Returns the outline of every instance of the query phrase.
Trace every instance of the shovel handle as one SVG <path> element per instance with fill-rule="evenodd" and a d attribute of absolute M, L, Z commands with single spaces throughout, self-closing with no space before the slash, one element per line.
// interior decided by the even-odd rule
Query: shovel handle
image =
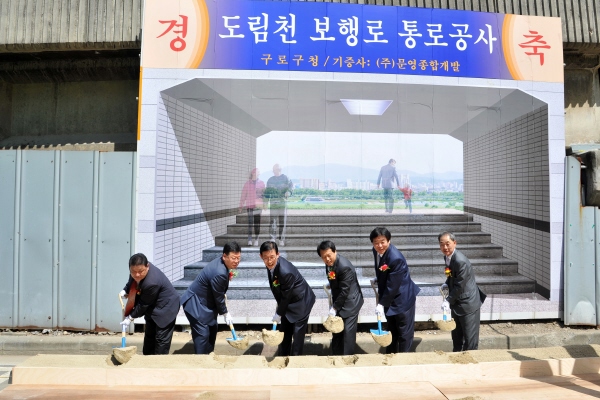
<path fill-rule="evenodd" d="M 383 334 L 382 333 L 381 318 L 381 316 L 379 314 L 377 315 L 378 327 L 379 335 Z"/>
<path fill-rule="evenodd" d="M 372 280 L 370 280 L 371 287 L 373 288 L 375 294 L 376 304 L 379 304 L 379 298 L 377 288 Z"/>
<path fill-rule="evenodd" d="M 330 291 L 327 288 L 327 284 L 324 284 L 323 286 L 324 290 L 327 295 L 329 303 L 329 306 L 331 309 L 332 305 L 332 299 Z"/>
<path fill-rule="evenodd" d="M 230 324 L 229 326 L 232 334 L 233 340 L 236 341 L 238 340 L 235 331 L 233 324 Z"/>
<path fill-rule="evenodd" d="M 275 331 L 277 330 L 277 322 L 273 322 L 272 330 Z"/>

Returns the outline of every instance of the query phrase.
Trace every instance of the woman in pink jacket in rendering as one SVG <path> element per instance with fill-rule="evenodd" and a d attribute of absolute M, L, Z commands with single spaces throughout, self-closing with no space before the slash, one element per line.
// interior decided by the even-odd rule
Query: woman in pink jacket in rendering
<path fill-rule="evenodd" d="M 240 201 L 239 210 L 240 214 L 243 210 L 247 210 L 248 220 L 248 246 L 258 246 L 258 242 L 260 231 L 260 223 L 263 206 L 263 198 L 265 187 L 264 182 L 258 178 L 260 171 L 255 167 L 251 172 L 248 181 L 244 184 Z M 253 239 L 253 229 L 254 231 L 254 242 Z"/>

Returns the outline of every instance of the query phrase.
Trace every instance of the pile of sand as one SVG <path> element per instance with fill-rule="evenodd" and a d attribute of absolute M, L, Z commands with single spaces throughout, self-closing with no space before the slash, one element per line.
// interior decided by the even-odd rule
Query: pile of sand
<path fill-rule="evenodd" d="M 262 337 L 263 341 L 266 345 L 274 347 L 279 345 L 283 340 L 284 333 L 276 330 L 272 330 L 262 329 Z"/>
<path fill-rule="evenodd" d="M 249 346 L 249 340 L 248 336 L 242 337 L 237 336 L 237 340 L 233 340 L 233 338 L 227 338 L 227 343 L 228 343 L 233 347 L 239 350 L 246 350 Z"/>
<path fill-rule="evenodd" d="M 453 330 L 456 328 L 456 324 L 454 320 L 452 318 L 450 321 L 446 321 L 440 320 L 435 322 L 436 327 L 442 331 L 444 331 L 448 332 Z"/>
<path fill-rule="evenodd" d="M 137 346 L 127 346 L 129 347 L 118 348 L 114 348 L 113 351 L 113 355 L 117 361 L 121 364 L 124 364 L 128 362 L 137 352 Z"/>
<path fill-rule="evenodd" d="M 263 356 L 244 355 L 240 356 L 204 355 L 180 355 L 134 356 L 125 364 L 116 367 L 110 356 L 94 355 L 39 355 L 31 357 L 20 365 L 24 367 L 106 368 L 180 368 L 243 369 L 278 368 L 346 368 L 376 366 L 416 365 L 429 364 L 468 364 L 485 362 L 537 360 L 600 357 L 600 345 L 579 345 L 575 346 L 506 350 L 481 350 L 456 353 L 446 353 L 441 351 L 421 353 L 375 354 L 364 354 L 348 356 L 307 356 L 267 358 Z"/>
<path fill-rule="evenodd" d="M 382 334 L 376 334 L 372 332 L 371 331 L 371 335 L 374 341 L 382 347 L 386 347 L 390 345 L 392 341 L 392 336 L 390 332 L 388 332 L 382 331 Z"/>
<path fill-rule="evenodd" d="M 342 318 L 337 316 L 332 316 L 330 315 L 323 324 L 323 325 L 329 332 L 336 333 L 342 332 L 344 328 L 344 323 Z"/>

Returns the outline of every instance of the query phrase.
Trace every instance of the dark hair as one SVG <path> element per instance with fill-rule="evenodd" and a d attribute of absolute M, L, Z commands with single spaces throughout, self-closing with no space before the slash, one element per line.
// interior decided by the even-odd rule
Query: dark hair
<path fill-rule="evenodd" d="M 456 242 L 456 239 L 454 234 L 450 232 L 445 231 L 445 232 L 440 233 L 438 236 L 438 241 L 439 243 L 444 236 L 448 236 L 451 241 Z"/>
<path fill-rule="evenodd" d="M 132 255 L 129 260 L 129 267 L 140 265 L 148 266 L 148 260 L 146 256 L 142 253 L 138 253 L 133 255 Z"/>
<path fill-rule="evenodd" d="M 376 227 L 370 234 L 370 240 L 372 243 L 374 239 L 380 236 L 385 236 L 388 242 L 389 241 L 391 240 L 391 234 L 387 228 L 383 227 Z"/>
<path fill-rule="evenodd" d="M 262 243 L 260 247 L 259 252 L 261 255 L 266 252 L 273 250 L 278 254 L 278 248 L 277 244 L 273 241 L 266 241 Z"/>
<path fill-rule="evenodd" d="M 317 252 L 319 256 L 321 255 L 321 251 L 324 251 L 330 249 L 334 252 L 336 252 L 336 248 L 335 244 L 331 241 L 329 240 L 325 240 L 320 243 L 317 248 Z"/>
<path fill-rule="evenodd" d="M 230 255 L 228 254 L 232 252 L 236 253 L 240 253 L 241 252 L 241 248 L 239 244 L 235 241 L 231 241 L 231 242 L 226 243 L 223 248 L 223 254 Z"/>

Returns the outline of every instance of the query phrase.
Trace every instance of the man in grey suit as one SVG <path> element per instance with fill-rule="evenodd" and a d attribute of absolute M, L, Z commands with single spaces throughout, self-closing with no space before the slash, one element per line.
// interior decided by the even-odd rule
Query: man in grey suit
<path fill-rule="evenodd" d="M 225 294 L 228 289 L 229 281 L 238 274 L 236 270 L 241 260 L 241 248 L 237 242 L 233 241 L 224 245 L 222 257 L 215 259 L 205 266 L 181 298 L 181 304 L 190 324 L 195 354 L 208 354 L 214 351 L 217 332 L 217 314 L 223 315 L 226 325 L 232 324 L 233 318 L 229 312 L 225 303 Z"/>
<path fill-rule="evenodd" d="M 396 187 L 400 190 L 400 182 L 395 168 L 396 162 L 394 159 L 390 159 L 387 165 L 381 167 L 377 182 L 377 187 L 383 186 L 384 193 L 385 209 L 386 213 L 392 213 L 394 204 L 393 193 L 393 185 L 395 179 L 396 183 Z"/>
<path fill-rule="evenodd" d="M 454 352 L 478 349 L 480 322 L 480 308 L 486 296 L 477 286 L 473 270 L 469 260 L 466 256 L 456 249 L 456 239 L 453 233 L 444 232 L 438 235 L 438 241 L 445 260 L 446 283 L 442 284 L 442 289 L 448 289 L 449 293 L 441 308 L 450 307 L 452 317 L 456 323 L 456 327 L 451 333 Z"/>
<path fill-rule="evenodd" d="M 294 265 L 279 255 L 277 244 L 273 241 L 265 241 L 260 248 L 260 256 L 266 266 L 269 285 L 277 303 L 276 311 L 272 320 L 280 324 L 285 336 L 278 350 L 279 356 L 295 356 L 302 355 L 305 335 L 307 330 L 309 316 L 316 299 L 313 291 Z"/>
<path fill-rule="evenodd" d="M 350 261 L 341 255 L 337 254 L 335 244 L 331 241 L 327 240 L 320 243 L 316 251 L 325 263 L 325 270 L 331 290 L 333 300 L 333 304 L 328 313 L 333 316 L 337 315 L 343 319 L 344 325 L 344 330 L 338 333 L 334 333 L 332 338 L 331 347 L 333 355 L 353 355 L 355 350 L 358 315 L 364 301 L 362 293 L 354 267 Z"/>

